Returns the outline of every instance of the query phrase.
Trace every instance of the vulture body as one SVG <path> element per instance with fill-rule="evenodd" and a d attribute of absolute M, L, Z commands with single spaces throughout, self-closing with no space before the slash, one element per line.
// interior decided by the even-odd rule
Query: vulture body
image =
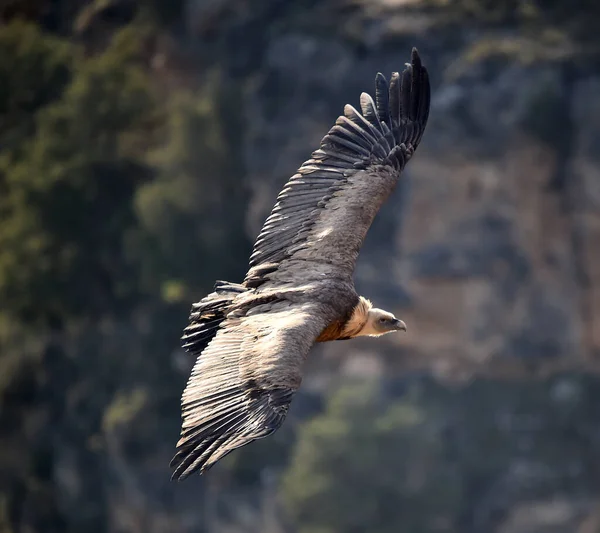
<path fill-rule="evenodd" d="M 407 328 L 389 312 L 371 307 L 370 302 L 356 293 L 352 278 L 356 260 L 364 238 L 377 212 L 393 190 L 405 166 L 421 140 L 429 115 L 430 89 L 427 71 L 422 65 L 417 51 L 413 48 L 411 60 L 401 75 L 393 73 L 389 84 L 381 73 L 376 76 L 375 101 L 365 92 L 360 97 L 360 111 L 348 105 L 312 156 L 285 185 L 254 246 L 247 274 L 242 284 L 217 282 L 214 291 L 192 307 L 189 323 L 182 338 L 183 346 L 197 359 L 182 397 L 183 424 L 176 454 L 171 463 L 174 479 L 182 480 L 197 471 L 204 472 L 231 451 L 272 433 L 283 423 L 293 396 L 301 384 L 303 363 L 313 343 L 367 335 L 376 336 Z"/>

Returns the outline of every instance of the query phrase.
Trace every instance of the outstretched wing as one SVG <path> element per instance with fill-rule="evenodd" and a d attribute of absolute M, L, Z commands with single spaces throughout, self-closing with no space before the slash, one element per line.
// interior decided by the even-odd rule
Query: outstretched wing
<path fill-rule="evenodd" d="M 377 75 L 375 101 L 365 92 L 360 97 L 361 113 L 348 104 L 344 107 L 344 115 L 338 118 L 335 125 L 323 139 L 320 147 L 287 183 L 279 195 L 275 206 L 265 223 L 254 246 L 249 270 L 244 283 L 249 287 L 257 287 L 269 280 L 289 280 L 293 270 L 296 281 L 300 265 L 304 281 L 323 270 L 314 267 L 316 263 L 329 265 L 326 274 L 346 279 L 351 278 L 362 242 L 377 212 L 393 190 L 401 172 L 421 140 L 429 116 L 430 88 L 427 70 L 422 65 L 417 50 L 413 48 L 411 60 L 402 74 L 394 73 L 389 84 L 381 73 Z"/>
<path fill-rule="evenodd" d="M 293 394 L 300 385 L 302 364 L 313 343 L 328 321 L 316 304 L 293 304 L 284 300 L 274 303 L 259 305 L 241 317 L 229 316 L 196 362 L 182 397 L 183 420 L 181 438 L 177 445 L 177 452 L 170 465 L 175 468 L 171 479 L 183 480 L 195 471 L 204 472 L 220 459 L 233 450 L 272 433 L 284 422 Z"/>

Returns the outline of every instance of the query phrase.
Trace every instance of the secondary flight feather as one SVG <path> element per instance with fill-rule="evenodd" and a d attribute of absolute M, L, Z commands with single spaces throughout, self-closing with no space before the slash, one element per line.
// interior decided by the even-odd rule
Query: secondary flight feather
<path fill-rule="evenodd" d="M 291 401 L 302 380 L 302 365 L 313 343 L 364 336 L 375 336 L 406 329 L 405 323 L 390 313 L 373 307 L 369 301 L 356 293 L 352 278 L 356 261 L 365 236 L 376 214 L 392 192 L 404 168 L 419 144 L 427 123 L 430 104 L 430 87 L 427 70 L 422 64 L 417 50 L 413 48 L 410 62 L 402 73 L 393 73 L 389 82 L 379 73 L 375 81 L 375 100 L 364 92 L 360 97 L 360 112 L 349 104 L 315 151 L 283 188 L 255 243 L 246 276 L 242 283 L 217 282 L 213 292 L 192 306 L 190 321 L 182 336 L 183 347 L 197 358 L 182 397 L 182 428 L 176 454 L 171 463 L 174 479 L 182 480 L 197 471 L 203 473 L 231 451 L 276 431 L 284 421 Z"/>

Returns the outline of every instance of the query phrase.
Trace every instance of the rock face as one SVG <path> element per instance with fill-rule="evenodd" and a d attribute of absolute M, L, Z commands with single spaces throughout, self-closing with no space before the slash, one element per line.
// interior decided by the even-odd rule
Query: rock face
<path fill-rule="evenodd" d="M 412 44 L 417 44 L 432 76 L 433 96 L 430 122 L 421 145 L 389 203 L 383 209 L 368 236 L 357 269 L 357 285 L 364 294 L 399 313 L 409 325 L 408 336 L 390 339 L 389 350 L 408 350 L 412 360 L 403 364 L 431 367 L 447 375 L 498 370 L 512 374 L 530 367 L 543 371 L 595 365 L 600 341 L 600 258 L 597 253 L 600 223 L 600 185 L 593 153 L 600 119 L 593 96 L 598 81 L 593 78 L 566 80 L 561 65 L 524 66 L 507 60 L 502 64 L 463 64 L 455 76 L 456 62 L 468 41 L 456 44 L 451 54 L 431 37 L 404 35 L 391 45 L 382 44 L 357 55 L 346 42 L 304 33 L 275 37 L 267 46 L 261 80 L 248 96 L 248 139 L 246 160 L 249 184 L 256 184 L 249 224 L 249 234 L 256 234 L 280 187 L 317 145 L 345 103 L 356 104 L 361 91 L 371 91 L 375 70 L 386 74 L 401 69 Z"/>

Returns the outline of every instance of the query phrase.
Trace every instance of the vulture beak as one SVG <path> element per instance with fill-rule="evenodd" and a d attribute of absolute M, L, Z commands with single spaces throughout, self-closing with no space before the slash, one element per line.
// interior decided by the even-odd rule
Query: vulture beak
<path fill-rule="evenodd" d="M 393 324 L 396 330 L 401 330 L 406 332 L 407 331 L 407 327 L 405 323 L 402 320 L 396 319 L 395 318 Z"/>

